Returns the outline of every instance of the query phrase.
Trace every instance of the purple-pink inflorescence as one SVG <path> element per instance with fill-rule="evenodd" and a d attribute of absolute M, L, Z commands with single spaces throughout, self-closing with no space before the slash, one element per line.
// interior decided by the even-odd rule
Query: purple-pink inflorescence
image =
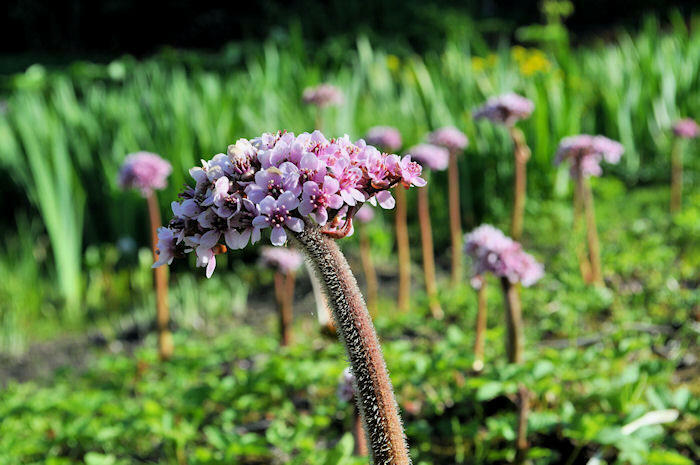
<path fill-rule="evenodd" d="M 423 143 L 410 148 L 407 152 L 411 154 L 412 158 L 426 168 L 437 171 L 441 171 L 447 168 L 449 160 L 449 152 L 446 148 L 432 144 L 427 143 Z"/>
<path fill-rule="evenodd" d="M 529 254 L 523 251 L 520 244 L 505 235 L 498 229 L 485 223 L 466 235 L 464 249 L 468 256 L 473 260 L 474 274 L 478 276 L 486 272 L 490 272 L 497 276 L 506 278 L 512 283 L 520 282 L 523 286 L 527 287 L 538 281 L 544 274 L 544 267 Z"/>
<path fill-rule="evenodd" d="M 700 127 L 693 119 L 689 118 L 685 118 L 676 122 L 673 126 L 673 131 L 674 135 L 681 138 L 685 138 L 690 139 L 698 137 L 700 133 Z"/>
<path fill-rule="evenodd" d="M 405 187 L 426 185 L 421 176 L 422 167 L 408 156 L 383 153 L 362 140 L 352 143 L 348 136 L 329 140 L 319 131 L 297 135 L 281 131 L 275 134 L 266 134 L 251 140 L 241 139 L 229 147 L 227 154 L 220 154 L 190 170 L 196 186 L 186 188 L 180 195 L 181 201 L 172 203 L 173 217 L 168 226 L 159 230 L 159 257 L 154 267 L 172 262 L 173 257 L 194 251 L 197 256 L 197 265 L 205 267 L 207 277 L 211 276 L 216 265 L 216 253 L 222 250 L 224 242 L 230 249 L 240 249 L 259 240 L 263 229 L 271 229 L 271 243 L 279 247 L 287 241 L 287 229 L 299 233 L 304 227 L 304 220 L 316 222 L 328 234 L 342 236 L 352 229 L 351 220 L 363 202 L 378 204 L 384 208 L 393 208 L 394 200 L 389 190 L 399 184 Z"/>
<path fill-rule="evenodd" d="M 125 159 L 120 170 L 118 182 L 121 188 L 132 188 L 139 189 L 144 196 L 148 196 L 153 190 L 157 190 L 165 188 L 167 184 L 167 179 L 172 170 L 171 164 L 156 154 L 144 151 L 129 154 Z"/>
<path fill-rule="evenodd" d="M 486 103 L 473 111 L 473 119 L 485 118 L 493 122 L 511 126 L 521 119 L 529 117 L 534 109 L 534 105 L 532 101 L 515 93 L 509 93 L 488 99 Z"/>
<path fill-rule="evenodd" d="M 620 143 L 603 136 L 595 136 L 583 134 L 564 138 L 560 143 L 556 153 L 554 164 L 558 165 L 567 159 L 571 164 L 571 172 L 572 176 L 577 176 L 577 165 L 580 166 L 581 172 L 584 176 L 599 176 L 603 173 L 599 163 L 603 160 L 611 164 L 617 164 L 624 152 L 624 147 Z"/>
<path fill-rule="evenodd" d="M 323 107 L 340 105 L 344 102 L 344 97 L 342 91 L 334 85 L 326 83 L 323 83 L 316 86 L 306 88 L 303 92 L 302 99 L 304 103 L 317 106 L 318 107 Z"/>
<path fill-rule="evenodd" d="M 376 146 L 383 150 L 394 152 L 401 148 L 402 144 L 402 138 L 399 130 L 393 127 L 385 126 L 376 126 L 369 129 L 365 138 L 365 139 L 368 144 Z"/>
<path fill-rule="evenodd" d="M 448 126 L 437 129 L 428 135 L 428 141 L 432 144 L 444 147 L 445 148 L 454 153 L 464 150 L 468 144 L 468 139 L 466 135 L 458 129 L 452 126 Z"/>
<path fill-rule="evenodd" d="M 375 214 L 374 208 L 367 204 L 364 204 L 355 214 L 354 219 L 362 223 L 368 223 L 374 218 Z"/>
<path fill-rule="evenodd" d="M 355 393 L 355 378 L 350 367 L 344 368 L 344 370 L 340 378 L 339 383 L 337 389 L 337 395 L 340 400 L 344 402 L 350 402 L 354 399 Z"/>
<path fill-rule="evenodd" d="M 304 259 L 303 255 L 297 251 L 286 247 L 272 247 L 266 246 L 261 249 L 260 263 L 264 266 L 281 272 L 285 274 L 297 271 L 303 263 Z"/>

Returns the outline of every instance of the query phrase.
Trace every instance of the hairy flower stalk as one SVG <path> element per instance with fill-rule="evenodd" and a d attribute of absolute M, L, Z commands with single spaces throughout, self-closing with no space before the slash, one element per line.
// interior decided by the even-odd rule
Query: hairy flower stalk
<path fill-rule="evenodd" d="M 521 363 L 523 358 L 524 330 L 520 297 L 520 286 L 530 286 L 539 280 L 544 274 L 544 269 L 532 256 L 523 251 L 519 243 L 506 236 L 499 230 L 489 225 L 482 225 L 465 236 L 465 251 L 472 261 L 475 278 L 472 283 L 480 284 L 479 291 L 483 288 L 483 273 L 490 272 L 500 278 L 504 300 L 506 327 L 506 336 L 505 343 L 507 356 L 510 363 Z M 529 411 L 528 400 L 529 394 L 527 389 L 521 384 L 518 395 L 518 422 L 516 442 L 516 463 L 523 463 L 527 453 L 527 416 Z M 481 323 L 477 320 L 477 326 Z"/>
<path fill-rule="evenodd" d="M 448 174 L 448 195 L 452 261 L 451 276 L 451 282 L 454 287 L 462 282 L 463 267 L 461 250 L 462 232 L 460 206 L 459 171 L 457 161 L 457 156 L 468 146 L 468 139 L 462 132 L 453 127 L 443 127 L 431 133 L 428 138 L 430 143 L 436 145 L 444 147 L 449 151 Z"/>
<path fill-rule="evenodd" d="M 614 165 L 618 163 L 624 151 L 623 146 L 617 142 L 602 136 L 580 135 L 564 138 L 560 143 L 553 163 L 557 165 L 567 160 L 570 164 L 570 173 L 575 182 L 574 197 L 574 229 L 578 229 L 581 221 L 581 213 L 583 213 L 586 227 L 587 255 L 581 247 L 577 248 L 582 276 L 585 282 L 597 285 L 603 284 L 599 242 L 597 232 L 592 193 L 588 178 L 592 176 L 598 176 L 602 175 L 601 160 Z"/>
<path fill-rule="evenodd" d="M 378 291 L 378 280 L 375 266 L 372 257 L 370 241 L 369 235 L 364 225 L 359 228 L 360 255 L 362 266 L 367 288 L 367 304 L 371 315 L 375 316 L 377 311 Z M 374 210 L 368 205 L 363 205 L 355 215 L 356 222 L 363 223 L 368 223 L 374 218 Z"/>
<path fill-rule="evenodd" d="M 158 258 L 158 229 L 161 225 L 161 218 L 155 191 L 166 186 L 168 177 L 172 169 L 169 163 L 157 155 L 149 152 L 138 152 L 127 156 L 120 170 L 119 177 L 119 185 L 123 188 L 133 188 L 138 189 L 147 201 L 151 231 L 151 242 L 154 260 Z M 168 284 L 167 269 L 163 268 L 154 269 L 154 278 L 156 294 L 156 321 L 158 337 L 158 351 L 160 360 L 167 360 L 172 357 L 174 349 L 172 335 L 169 329 Z"/>
<path fill-rule="evenodd" d="M 293 319 L 293 307 L 295 280 L 296 271 L 300 268 L 304 258 L 299 253 L 292 249 L 277 247 L 266 247 L 262 249 L 261 260 L 262 265 L 271 268 L 275 270 L 274 280 L 275 294 L 277 304 L 280 335 L 280 346 L 289 346 L 293 341 L 292 325 Z"/>
<path fill-rule="evenodd" d="M 418 191 L 418 214 L 421 234 L 423 265 L 425 282 L 431 313 L 437 319 L 443 319 L 444 313 L 439 301 L 437 288 L 434 252 L 428 190 L 428 185 Z M 408 149 L 413 158 L 425 168 L 441 171 L 447 168 L 450 155 L 446 149 L 432 144 L 421 144 Z"/>
<path fill-rule="evenodd" d="M 700 133 L 700 127 L 693 119 L 688 118 L 677 121 L 672 129 L 675 136 L 672 147 L 671 156 L 671 187 L 670 208 L 671 214 L 680 211 L 682 202 L 683 166 L 683 150 L 682 143 L 683 139 L 692 139 L 697 138 Z"/>
<path fill-rule="evenodd" d="M 522 234 L 525 201 L 526 195 L 526 166 L 531 154 L 530 150 L 526 143 L 523 132 L 514 125 L 519 120 L 529 117 L 534 109 L 534 104 L 528 99 L 513 93 L 508 93 L 488 100 L 483 106 L 475 110 L 473 115 L 475 119 L 485 118 L 497 124 L 505 125 L 507 127 L 514 146 L 514 162 L 515 166 L 514 187 L 514 195 L 511 226 L 511 236 L 515 241 L 519 240 Z"/>
<path fill-rule="evenodd" d="M 241 139 L 228 148 L 228 154 L 219 154 L 190 171 L 197 184 L 180 193 L 181 201 L 172 203 L 174 217 L 167 227 L 159 230 L 159 257 L 154 266 L 171 263 L 174 257 L 193 252 L 197 254 L 197 265 L 205 268 L 209 278 L 216 268 L 216 255 L 224 250 L 223 241 L 229 249 L 240 249 L 261 239 L 261 231 L 269 229 L 272 245 L 282 246 L 290 237 L 304 253 L 323 287 L 356 381 L 358 408 L 362 416 L 373 464 L 410 464 L 410 458 L 390 380 L 372 321 L 353 275 L 335 240 L 351 233 L 354 214 L 365 201 L 391 209 L 395 202 L 389 191 L 396 186 L 424 186 L 420 165 L 405 157 L 383 153 L 361 140 L 352 143 L 347 136 L 328 140 L 318 131 L 297 135 L 280 131 L 251 140 Z"/>

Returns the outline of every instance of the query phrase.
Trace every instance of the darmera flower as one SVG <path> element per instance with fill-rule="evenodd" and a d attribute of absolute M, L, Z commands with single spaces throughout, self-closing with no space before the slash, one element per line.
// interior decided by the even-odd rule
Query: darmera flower
<path fill-rule="evenodd" d="M 413 159 L 425 167 L 435 171 L 441 171 L 447 169 L 449 158 L 449 153 L 447 149 L 433 144 L 424 143 L 412 147 L 407 151 Z"/>
<path fill-rule="evenodd" d="M 261 263 L 262 265 L 279 271 L 283 273 L 288 273 L 297 271 L 303 263 L 303 255 L 297 251 L 286 247 L 271 247 L 267 246 L 262 248 L 261 253 Z"/>
<path fill-rule="evenodd" d="M 532 101 L 515 93 L 509 93 L 488 99 L 486 103 L 473 111 L 473 119 L 485 118 L 495 123 L 511 126 L 521 119 L 524 119 L 530 116 L 534 109 L 534 105 Z"/>
<path fill-rule="evenodd" d="M 383 150 L 390 151 L 395 151 L 401 148 L 402 144 L 402 139 L 400 131 L 394 127 L 384 126 L 375 126 L 368 130 L 366 138 L 367 143 L 378 147 Z"/>
<path fill-rule="evenodd" d="M 303 92 L 302 99 L 304 103 L 314 105 L 318 107 L 336 106 L 342 104 L 345 99 L 341 90 L 335 86 L 327 83 L 323 83 L 316 86 L 306 88 Z"/>
<path fill-rule="evenodd" d="M 432 144 L 444 147 L 451 152 L 458 152 L 464 150 L 468 144 L 468 139 L 466 135 L 458 129 L 452 126 L 447 126 L 436 130 L 429 134 L 428 141 Z"/>
<path fill-rule="evenodd" d="M 555 156 L 554 164 L 558 165 L 567 160 L 571 165 L 571 172 L 572 176 L 577 176 L 579 171 L 585 176 L 599 176 L 603 173 L 599 163 L 603 160 L 611 164 L 617 164 L 624 152 L 624 147 L 618 142 L 603 136 L 595 136 L 583 134 L 564 138 L 560 143 Z"/>
<path fill-rule="evenodd" d="M 148 152 L 138 152 L 130 154 L 126 157 L 120 170 L 118 182 L 120 187 L 124 189 L 131 188 L 140 190 L 143 195 L 147 196 L 154 190 L 159 190 L 165 188 L 167 184 L 167 179 L 172 170 L 171 164 L 156 154 Z"/>
<path fill-rule="evenodd" d="M 689 118 L 685 118 L 676 122 L 673 126 L 673 132 L 677 137 L 689 139 L 696 138 L 700 133 L 700 127 L 693 119 Z"/>

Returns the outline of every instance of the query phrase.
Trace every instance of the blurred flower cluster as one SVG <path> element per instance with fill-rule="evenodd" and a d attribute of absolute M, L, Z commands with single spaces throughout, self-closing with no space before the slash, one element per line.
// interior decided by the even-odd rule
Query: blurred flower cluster
<path fill-rule="evenodd" d="M 419 163 L 424 167 L 437 171 L 441 171 L 447 169 L 449 158 L 449 153 L 447 149 L 433 144 L 424 143 L 411 147 L 408 151 L 414 160 Z"/>
<path fill-rule="evenodd" d="M 274 134 L 267 133 L 253 140 L 241 139 L 227 148 L 229 152 L 215 155 L 211 161 L 202 161 L 202 166 L 190 170 L 196 186 L 186 188 L 180 195 L 181 201 L 171 203 L 174 216 L 167 227 L 159 230 L 159 258 L 154 266 L 171 263 L 173 258 L 192 251 L 196 253 L 198 266 L 206 267 L 206 275 L 210 278 L 216 265 L 216 253 L 223 250 L 223 243 L 233 249 L 240 249 L 259 240 L 263 229 L 271 229 L 271 243 L 280 247 L 287 239 L 286 229 L 299 233 L 304 227 L 304 219 L 311 218 L 327 232 L 350 230 L 352 217 L 362 203 L 367 202 L 387 208 L 393 208 L 394 200 L 389 190 L 399 184 L 406 188 L 425 185 L 425 180 L 420 177 L 423 168 L 408 155 L 402 158 L 397 155 L 384 153 L 362 140 L 352 143 L 348 136 L 329 140 L 319 131 L 297 135 L 281 131 Z"/>
<path fill-rule="evenodd" d="M 303 263 L 304 258 L 302 254 L 296 250 L 284 247 L 263 247 L 261 251 L 260 261 L 263 266 L 279 271 L 286 274 L 297 271 Z"/>
<path fill-rule="evenodd" d="M 431 144 L 443 147 L 450 151 L 452 154 L 458 152 L 466 148 L 468 144 L 468 139 L 466 135 L 458 129 L 452 126 L 447 126 L 438 129 L 432 132 L 428 136 L 428 140 Z"/>
<path fill-rule="evenodd" d="M 118 184 L 123 189 L 132 188 L 140 190 L 144 196 L 148 196 L 153 190 L 157 190 L 165 188 L 167 179 L 172 170 L 171 164 L 156 154 L 148 152 L 138 152 L 128 155 L 125 159 L 119 173 Z"/>
<path fill-rule="evenodd" d="M 572 177 L 578 176 L 578 168 L 584 176 L 599 176 L 603 173 L 599 163 L 603 160 L 611 164 L 617 164 L 624 152 L 624 147 L 618 142 L 603 136 L 595 136 L 583 134 L 564 138 L 560 143 L 556 153 L 554 162 L 556 166 L 568 159 L 571 164 L 571 173 Z"/>
<path fill-rule="evenodd" d="M 486 272 L 490 272 L 497 276 L 506 278 L 512 283 L 520 282 L 524 286 L 528 287 L 538 281 L 544 274 L 544 267 L 529 254 L 523 251 L 519 243 L 506 236 L 498 229 L 485 223 L 466 235 L 464 249 L 467 255 L 472 259 L 475 275 L 481 275 Z"/>
<path fill-rule="evenodd" d="M 473 119 L 485 118 L 493 122 L 511 126 L 521 119 L 529 117 L 534 109 L 534 105 L 532 101 L 515 93 L 509 93 L 488 99 L 486 103 L 473 111 Z"/>
<path fill-rule="evenodd" d="M 696 138 L 700 133 L 700 127 L 693 119 L 689 118 L 685 118 L 676 122 L 673 127 L 673 132 L 677 137 L 689 139 Z"/>
<path fill-rule="evenodd" d="M 341 90 L 332 84 L 324 83 L 313 87 L 309 87 L 303 90 L 302 99 L 304 103 L 321 107 L 333 106 L 342 104 L 345 99 Z"/>

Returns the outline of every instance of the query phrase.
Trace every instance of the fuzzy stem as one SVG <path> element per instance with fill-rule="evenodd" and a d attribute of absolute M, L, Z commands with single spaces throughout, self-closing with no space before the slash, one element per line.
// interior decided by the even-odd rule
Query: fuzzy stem
<path fill-rule="evenodd" d="M 360 240 L 360 252 L 364 276 L 367 284 L 367 298 L 369 310 L 372 315 L 376 315 L 377 310 L 378 288 L 378 282 L 376 270 L 373 263 L 369 238 L 365 227 L 361 227 L 359 232 Z"/>
<path fill-rule="evenodd" d="M 368 455 L 367 438 L 365 434 L 363 429 L 362 418 L 356 405 L 353 408 L 353 428 L 352 432 L 354 441 L 354 448 L 353 452 L 355 456 L 359 456 L 364 457 Z"/>
<path fill-rule="evenodd" d="M 521 305 L 518 286 L 513 284 L 506 278 L 501 278 L 502 287 L 504 298 L 507 329 L 506 336 L 506 347 L 509 363 L 520 363 L 522 360 L 523 344 L 523 326 Z"/>
<path fill-rule="evenodd" d="M 410 251 L 407 221 L 406 191 L 402 186 L 397 186 L 394 190 L 396 199 L 395 226 L 396 231 L 399 273 L 399 281 L 398 300 L 397 305 L 400 311 L 408 311 L 410 303 L 411 274 Z"/>
<path fill-rule="evenodd" d="M 293 337 L 291 327 L 293 316 L 293 312 L 292 303 L 294 287 L 294 273 L 289 273 L 285 274 L 280 271 L 276 271 L 274 278 L 275 295 L 277 303 L 280 335 L 280 346 L 287 346 L 292 343 Z"/>
<path fill-rule="evenodd" d="M 322 282 L 338 326 L 339 336 L 346 349 L 348 359 L 356 380 L 357 404 L 362 417 L 373 464 L 407 465 L 411 463 L 397 405 L 377 336 L 372 321 L 354 277 L 344 256 L 334 240 L 322 234 L 318 227 L 307 221 L 305 229 L 301 232 L 292 234 L 306 254 Z"/>
<path fill-rule="evenodd" d="M 582 229 L 584 228 L 583 223 L 583 181 L 582 183 L 583 176 L 580 171 L 580 167 L 578 165 L 575 169 L 574 182 L 575 182 L 574 197 L 574 220 L 573 229 L 576 242 L 576 252 L 578 259 L 581 276 L 585 283 L 589 283 L 591 279 L 591 265 L 586 250 L 584 242 Z"/>
<path fill-rule="evenodd" d="M 682 158 L 682 146 L 679 139 L 675 139 L 673 145 L 671 155 L 671 186 L 670 209 L 671 213 L 675 213 L 680 210 L 682 202 L 683 167 Z"/>
<path fill-rule="evenodd" d="M 434 318 L 439 319 L 443 319 L 444 313 L 440 305 L 437 293 L 434 253 L 431 222 L 429 210 L 429 206 L 428 185 L 418 189 L 418 212 L 421 234 L 423 265 L 425 280 L 426 290 L 429 300 L 430 309 Z"/>
<path fill-rule="evenodd" d="M 474 358 L 473 369 L 478 372 L 482 370 L 484 366 L 484 355 L 485 333 L 487 322 L 486 281 L 483 276 L 478 276 L 477 278 L 480 282 L 480 286 L 477 292 L 478 306 L 477 311 L 476 332 L 474 350 Z"/>
<path fill-rule="evenodd" d="M 601 285 L 603 281 L 600 257 L 600 250 L 595 217 L 592 191 L 587 178 L 582 178 L 583 202 L 584 211 L 586 223 L 586 233 L 588 245 L 588 250 L 591 268 L 590 282 L 597 285 Z"/>
<path fill-rule="evenodd" d="M 451 150 L 449 158 L 448 173 L 449 208 L 450 230 L 451 235 L 452 257 L 451 283 L 454 286 L 461 282 L 462 276 L 462 255 L 461 247 L 462 235 L 460 209 L 459 178 L 459 172 L 457 162 L 457 153 Z"/>
<path fill-rule="evenodd" d="M 520 240 L 522 234 L 525 202 L 526 196 L 526 166 L 530 156 L 530 150 L 527 145 L 522 131 L 510 125 L 509 130 L 514 146 L 515 177 L 514 180 L 514 198 L 511 227 L 511 236 L 516 241 Z"/>
<path fill-rule="evenodd" d="M 159 358 L 162 360 L 167 360 L 171 358 L 174 350 L 172 335 L 169 329 L 168 285 L 167 267 L 162 266 L 154 269 L 154 276 L 156 292 L 156 320 L 158 336 L 158 344 Z M 147 197 L 147 201 L 151 231 L 151 237 L 154 262 L 158 258 L 156 250 L 158 241 L 157 230 L 161 224 L 161 217 L 155 192 L 151 191 Z"/>

